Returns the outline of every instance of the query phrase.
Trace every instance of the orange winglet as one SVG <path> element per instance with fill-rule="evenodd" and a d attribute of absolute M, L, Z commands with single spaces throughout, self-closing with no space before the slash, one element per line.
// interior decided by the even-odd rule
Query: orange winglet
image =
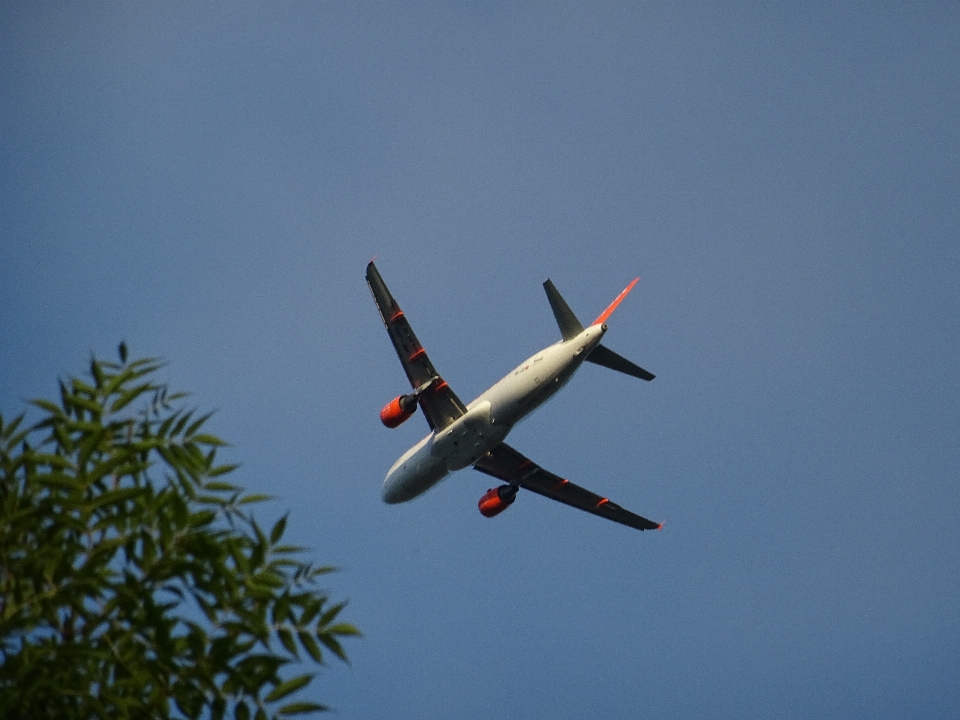
<path fill-rule="evenodd" d="M 390 318 L 390 322 L 395 322 L 404 317 L 403 311 L 398 307 L 394 313 Z"/>
<path fill-rule="evenodd" d="M 659 523 L 656 528 L 658 531 L 662 529 L 665 524 L 665 520 Z"/>
<path fill-rule="evenodd" d="M 597 503 L 596 508 L 599 508 L 608 503 L 610 502 L 607 498 L 603 498 Z"/>
<path fill-rule="evenodd" d="M 631 282 L 592 324 L 592 325 L 596 325 L 604 323 L 614 311 L 620 303 L 634 287 L 639 280 L 638 277 Z"/>

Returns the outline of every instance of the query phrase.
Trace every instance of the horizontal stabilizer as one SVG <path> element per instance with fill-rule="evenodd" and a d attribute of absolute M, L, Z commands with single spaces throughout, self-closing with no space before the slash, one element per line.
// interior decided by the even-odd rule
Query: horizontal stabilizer
<path fill-rule="evenodd" d="M 602 345 L 597 345 L 585 360 L 647 381 L 654 379 L 654 375 L 611 350 Z"/>
<path fill-rule="evenodd" d="M 555 287 L 549 279 L 543 283 L 550 304 L 561 332 L 563 340 L 566 341 L 578 336 L 584 329 L 582 325 Z"/>

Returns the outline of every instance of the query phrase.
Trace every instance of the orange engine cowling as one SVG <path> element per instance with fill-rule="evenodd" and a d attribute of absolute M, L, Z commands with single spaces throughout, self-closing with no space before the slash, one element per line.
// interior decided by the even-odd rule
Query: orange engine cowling
<path fill-rule="evenodd" d="M 517 487 L 509 485 L 504 485 L 499 487 L 489 489 L 481 498 L 478 504 L 479 509 L 482 515 L 489 518 L 493 517 L 505 510 L 508 506 L 514 502 L 517 492 Z"/>
<path fill-rule="evenodd" d="M 418 407 L 418 402 L 415 395 L 401 395 L 388 403 L 380 412 L 380 418 L 383 424 L 389 428 L 396 428 L 412 416 Z"/>

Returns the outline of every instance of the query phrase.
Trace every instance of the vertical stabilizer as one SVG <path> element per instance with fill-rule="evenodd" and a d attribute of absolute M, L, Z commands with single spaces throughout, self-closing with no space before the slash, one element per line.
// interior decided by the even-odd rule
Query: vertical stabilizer
<path fill-rule="evenodd" d="M 564 341 L 570 340 L 583 332 L 584 328 L 555 287 L 552 282 L 548 279 L 543 284 L 545 290 L 550 304 L 561 332 Z"/>

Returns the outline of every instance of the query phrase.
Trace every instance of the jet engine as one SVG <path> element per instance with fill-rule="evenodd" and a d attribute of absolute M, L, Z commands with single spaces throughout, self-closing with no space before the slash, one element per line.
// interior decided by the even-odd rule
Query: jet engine
<path fill-rule="evenodd" d="M 418 406 L 418 401 L 416 395 L 411 394 L 409 395 L 401 395 L 389 402 L 380 412 L 380 418 L 383 424 L 389 428 L 396 428 L 412 416 L 415 412 Z"/>
<path fill-rule="evenodd" d="M 496 488 L 491 488 L 483 495 L 478 504 L 479 509 L 482 515 L 486 517 L 491 518 L 503 511 L 515 500 L 518 489 L 518 487 L 513 485 L 503 485 Z"/>

